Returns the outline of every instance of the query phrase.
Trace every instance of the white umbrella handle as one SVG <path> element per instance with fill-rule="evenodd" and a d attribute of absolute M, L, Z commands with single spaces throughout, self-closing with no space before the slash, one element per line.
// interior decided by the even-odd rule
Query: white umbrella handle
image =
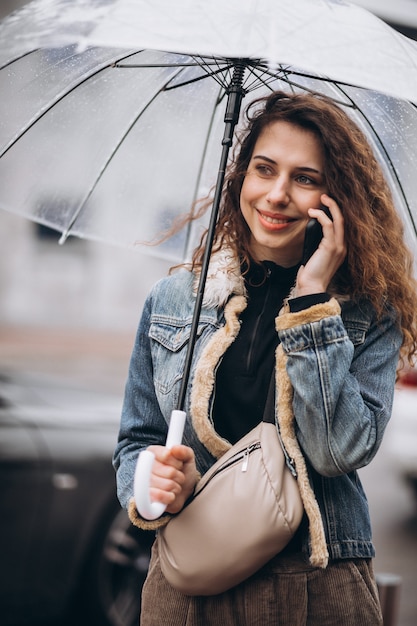
<path fill-rule="evenodd" d="M 155 457 L 153 453 L 148 450 L 144 450 L 139 455 L 136 467 L 134 481 L 134 498 L 137 509 L 142 517 L 148 520 L 153 520 L 159 518 L 164 512 L 167 506 L 159 502 L 152 502 L 149 495 L 151 474 Z M 165 446 L 168 448 L 181 444 L 185 422 L 186 412 L 179 410 L 173 410 L 171 416 L 167 438 Z"/>

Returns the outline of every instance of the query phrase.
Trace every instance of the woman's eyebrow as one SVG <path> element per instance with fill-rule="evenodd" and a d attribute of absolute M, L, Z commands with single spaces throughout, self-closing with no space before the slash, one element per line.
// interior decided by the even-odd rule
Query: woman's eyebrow
<path fill-rule="evenodd" d="M 272 164 L 276 164 L 276 161 L 266 156 L 260 155 L 254 155 L 253 157 L 254 161 L 256 159 L 264 160 Z"/>
<path fill-rule="evenodd" d="M 321 177 L 324 173 L 319 170 L 306 166 L 302 166 L 294 168 L 298 171 L 309 172 L 319 174 Z M 254 155 L 253 158 L 255 160 L 262 160 L 272 164 L 277 165 L 276 161 L 275 161 L 269 157 L 262 155 Z"/>

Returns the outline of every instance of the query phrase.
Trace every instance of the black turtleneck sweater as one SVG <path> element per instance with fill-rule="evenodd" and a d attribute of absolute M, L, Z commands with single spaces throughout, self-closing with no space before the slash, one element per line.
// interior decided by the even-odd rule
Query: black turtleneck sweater
<path fill-rule="evenodd" d="M 294 284 L 299 267 L 284 268 L 265 260 L 261 265 L 252 264 L 245 278 L 248 300 L 247 308 L 240 315 L 241 327 L 238 336 L 225 353 L 217 369 L 215 391 L 212 416 L 215 428 L 218 433 L 233 444 L 259 423 L 262 419 L 270 381 L 275 362 L 275 351 L 279 341 L 275 325 L 275 319 Z M 318 294 L 292 300 L 291 310 L 299 310 L 316 303 L 329 300 L 328 294 Z"/>
<path fill-rule="evenodd" d="M 213 412 L 214 425 L 219 434 L 234 443 L 259 423 L 262 419 L 266 398 L 275 360 L 275 351 L 279 342 L 275 324 L 275 318 L 294 284 L 299 266 L 287 269 L 276 265 L 272 262 L 265 261 L 260 265 L 252 264 L 245 278 L 248 300 L 247 308 L 240 315 L 241 327 L 238 336 L 225 353 L 217 371 Z"/>

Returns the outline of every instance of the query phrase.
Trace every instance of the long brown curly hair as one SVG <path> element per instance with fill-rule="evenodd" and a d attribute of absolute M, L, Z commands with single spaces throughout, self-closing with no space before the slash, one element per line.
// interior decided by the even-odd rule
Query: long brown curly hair
<path fill-rule="evenodd" d="M 218 250 L 224 246 L 231 248 L 248 266 L 250 262 L 250 231 L 240 211 L 240 194 L 243 181 L 257 140 L 266 127 L 277 121 L 285 121 L 315 133 L 324 148 L 325 162 L 325 180 L 329 195 L 336 200 L 344 217 L 347 257 L 334 278 L 334 286 L 340 294 L 347 295 L 356 302 L 365 296 L 372 304 L 380 317 L 387 301 L 396 309 L 403 333 L 402 354 L 410 360 L 417 349 L 417 289 L 413 274 L 413 258 L 404 241 L 403 224 L 395 208 L 388 184 L 365 136 L 351 118 L 329 98 L 319 94 L 295 94 L 278 91 L 252 102 L 246 109 L 246 127 L 238 138 L 233 158 L 225 178 L 225 185 L 216 228 L 213 251 Z M 205 243 L 204 235 L 192 258 L 192 267 L 196 268 L 201 264 Z M 204 203 L 197 215 L 207 208 L 208 202 Z"/>

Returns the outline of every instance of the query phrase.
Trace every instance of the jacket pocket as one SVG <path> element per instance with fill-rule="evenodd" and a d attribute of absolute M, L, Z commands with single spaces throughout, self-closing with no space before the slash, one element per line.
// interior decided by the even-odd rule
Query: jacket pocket
<path fill-rule="evenodd" d="M 186 356 L 191 330 L 191 324 L 184 324 L 183 321 L 167 320 L 169 321 L 155 321 L 151 323 L 149 331 L 149 337 L 151 341 L 151 348 L 154 371 L 154 383 L 157 390 L 163 394 L 169 393 L 175 384 L 182 378 Z M 198 326 L 197 333 L 197 344 L 194 351 L 194 359 L 199 352 L 198 345 L 202 336 L 209 325 L 205 322 L 201 322 Z"/>
<path fill-rule="evenodd" d="M 349 302 L 346 305 L 342 306 L 342 318 L 344 326 L 349 337 L 354 346 L 358 346 L 364 343 L 366 338 L 366 335 L 372 323 L 373 315 L 373 310 L 370 304 L 362 302 L 360 308 Z"/>
<path fill-rule="evenodd" d="M 350 320 L 344 320 L 344 324 L 347 333 L 350 339 L 354 346 L 360 345 L 364 343 L 369 326 L 367 323 Z"/>

